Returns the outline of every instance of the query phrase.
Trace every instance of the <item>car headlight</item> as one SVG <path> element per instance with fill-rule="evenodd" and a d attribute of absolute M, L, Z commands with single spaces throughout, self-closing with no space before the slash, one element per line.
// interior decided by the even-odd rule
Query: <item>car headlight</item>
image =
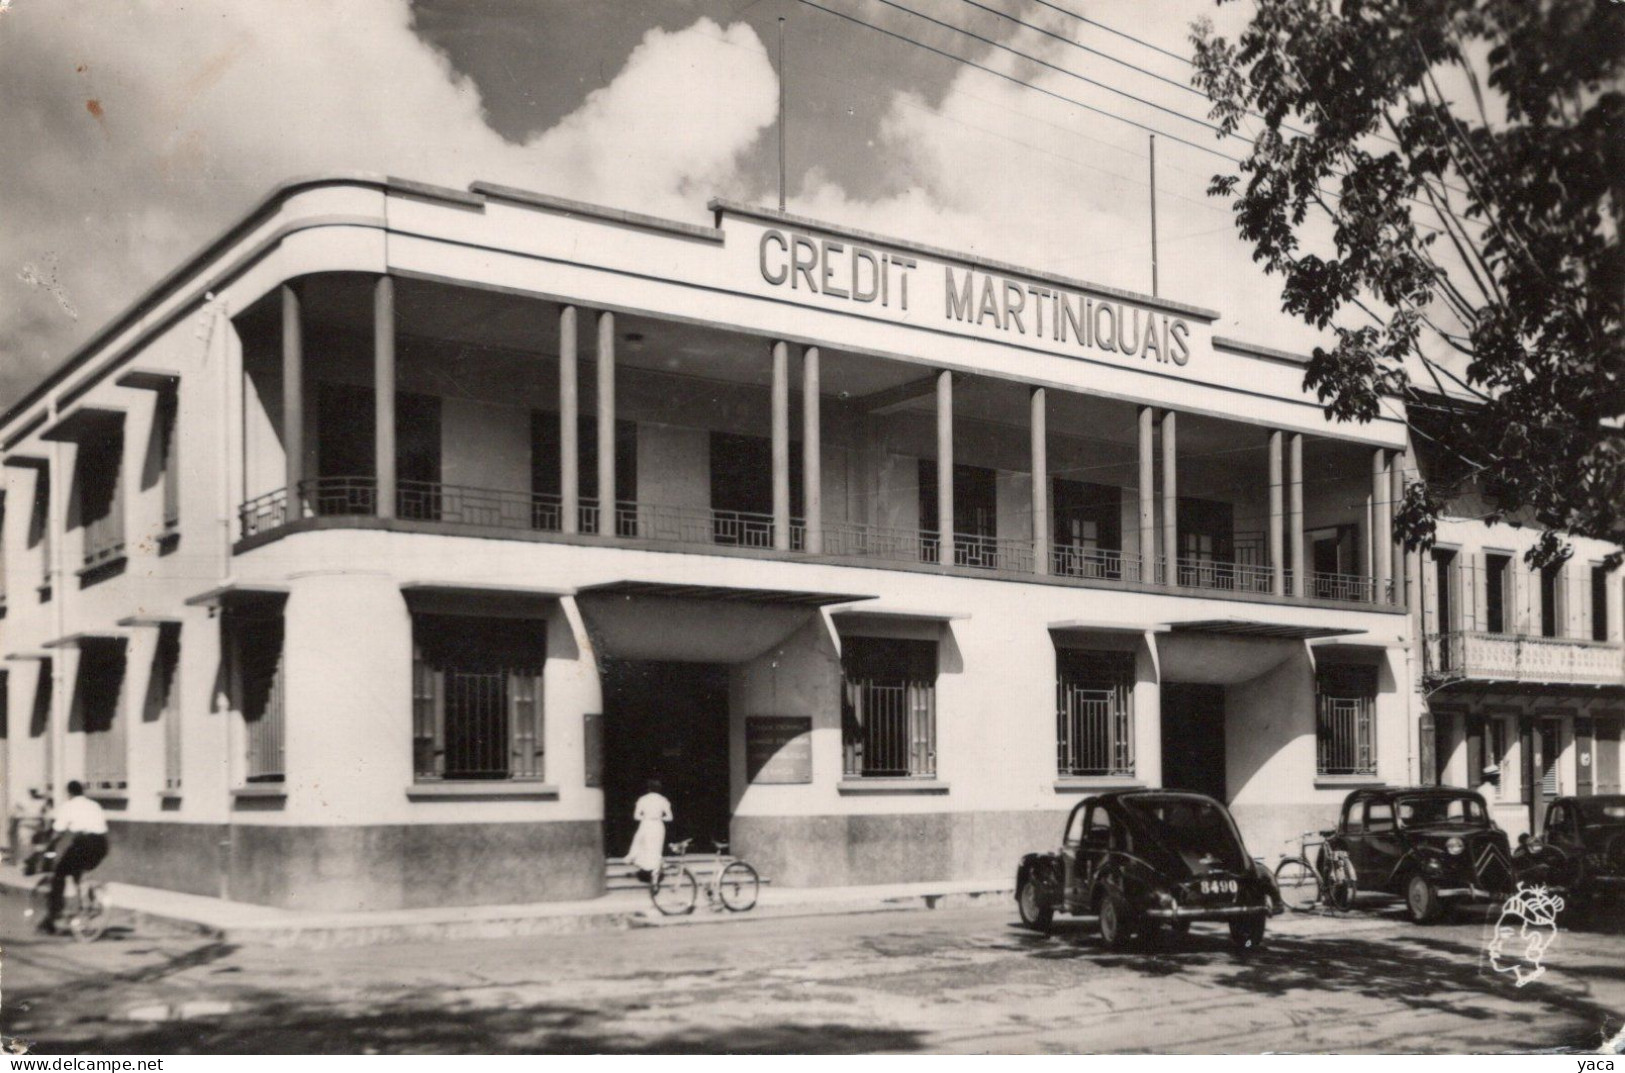
<path fill-rule="evenodd" d="M 1446 849 L 1449 854 L 1453 856 L 1463 854 L 1465 847 L 1464 841 L 1459 837 L 1451 837 L 1446 844 Z"/>
<path fill-rule="evenodd" d="M 1168 909 L 1176 908 L 1177 904 L 1177 900 L 1174 895 L 1166 891 L 1159 891 L 1157 894 L 1157 900 L 1161 908 Z"/>

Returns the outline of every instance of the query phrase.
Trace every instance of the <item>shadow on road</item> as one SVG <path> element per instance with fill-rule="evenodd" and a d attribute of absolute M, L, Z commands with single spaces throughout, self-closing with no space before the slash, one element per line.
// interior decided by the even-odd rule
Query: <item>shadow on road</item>
<path fill-rule="evenodd" d="M 690 1027 L 657 1035 L 641 1035 L 626 1028 L 626 1016 L 645 1007 L 530 1004 L 498 1009 L 448 1005 L 438 994 L 424 991 L 360 1012 L 312 1002 L 295 1002 L 273 992 L 234 993 L 229 1017 L 146 1024 L 106 1022 L 94 1026 L 97 1049 L 131 1053 L 226 1054 L 249 1053 L 548 1053 L 552 1054 L 725 1053 L 836 1053 L 913 1052 L 923 1048 L 923 1037 L 917 1032 L 833 1023 L 762 1023 L 746 1026 Z M 34 1054 L 75 1053 L 74 1039 L 53 1040 L 49 1035 L 34 1041 Z"/>
<path fill-rule="evenodd" d="M 1493 972 L 1475 941 L 1421 933 L 1396 943 L 1391 936 L 1380 941 L 1348 937 L 1271 935 L 1263 948 L 1244 953 L 1233 950 L 1224 931 L 1198 930 L 1182 937 L 1164 934 L 1140 939 L 1127 951 L 1107 950 L 1092 923 L 1057 925 L 1048 937 L 1013 928 L 1018 944 L 1034 959 L 1084 961 L 1149 977 L 1164 977 L 1201 967 L 1213 967 L 1219 986 L 1274 999 L 1290 995 L 1300 999 L 1319 993 L 1355 995 L 1420 1011 L 1432 1011 L 1479 1020 L 1526 1016 L 1477 999 L 1509 1000 L 1528 1010 L 1528 1021 L 1562 1015 L 1608 1031 L 1619 1031 L 1623 1012 L 1592 1002 L 1585 986 L 1550 978 L 1518 988 L 1510 978 Z M 1573 1040 L 1576 1047 L 1596 1047 L 1597 1038 Z M 1587 965 L 1581 972 L 1587 978 L 1597 973 L 1599 966 Z"/>

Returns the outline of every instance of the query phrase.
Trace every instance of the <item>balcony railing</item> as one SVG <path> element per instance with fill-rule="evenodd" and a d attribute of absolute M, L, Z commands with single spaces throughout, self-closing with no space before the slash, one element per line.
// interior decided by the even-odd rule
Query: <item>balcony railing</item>
<path fill-rule="evenodd" d="M 1619 644 L 1567 638 L 1553 638 L 1468 631 L 1456 631 L 1428 636 L 1428 670 L 1435 677 L 1474 680 L 1569 684 L 1625 685 L 1625 648 Z"/>
<path fill-rule="evenodd" d="M 1050 545 L 1048 571 L 1056 577 L 1161 586 L 1173 581 L 1181 588 L 1266 595 L 1274 593 L 1273 569 L 1259 563 L 1180 558 L 1171 580 L 1168 561 L 1159 557 L 1148 562 L 1129 552 L 1070 544 Z M 396 505 L 400 519 L 476 528 L 556 533 L 562 531 L 563 504 L 559 495 L 402 480 L 398 483 Z M 615 506 L 613 533 L 618 537 L 673 544 L 771 550 L 779 546 L 775 517 L 766 513 L 624 501 Z M 329 477 L 302 481 L 296 509 L 282 488 L 248 499 L 239 510 L 240 534 L 245 538 L 263 535 L 304 517 L 371 516 L 377 512 L 376 481 L 366 477 Z M 941 563 L 941 541 L 936 531 L 832 521 L 821 526 L 821 555 L 832 558 L 874 560 L 904 564 Z M 1030 575 L 1036 571 L 1034 545 L 1030 539 L 958 533 L 953 538 L 952 567 Z M 1308 598 L 1368 604 L 1378 603 L 1379 589 L 1371 578 L 1318 572 L 1309 576 Z M 603 510 L 596 500 L 584 497 L 578 506 L 577 532 L 587 535 L 602 534 Z M 789 551 L 805 551 L 808 546 L 806 520 L 792 517 L 788 537 Z M 1286 571 L 1286 592 L 1296 594 L 1296 578 Z M 1380 592 L 1382 602 L 1391 598 L 1391 585 Z"/>
<path fill-rule="evenodd" d="M 1050 568 L 1053 574 L 1066 577 L 1120 581 L 1143 581 L 1142 561 L 1139 556 L 1112 549 L 1089 548 L 1070 544 L 1052 545 Z"/>

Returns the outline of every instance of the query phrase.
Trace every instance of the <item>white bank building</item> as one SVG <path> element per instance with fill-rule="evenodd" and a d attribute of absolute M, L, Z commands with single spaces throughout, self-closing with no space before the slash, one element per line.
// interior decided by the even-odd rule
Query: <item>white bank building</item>
<path fill-rule="evenodd" d="M 4 484 L 4 797 L 9 809 L 34 788 L 82 779 L 113 818 L 109 878 L 266 904 L 335 910 L 592 898 L 632 836 L 632 801 L 657 777 L 677 812 L 669 838 L 724 839 L 776 884 L 798 886 L 1006 877 L 1023 852 L 1049 844 L 1079 794 L 1128 785 L 1195 789 L 1228 802 L 1254 854 L 1273 857 L 1285 837 L 1328 822 L 1350 787 L 1450 776 L 1484 698 L 1453 683 L 1450 719 L 1429 712 L 1424 649 L 1467 620 L 1428 625 L 1415 615 L 1429 561 L 1397 554 L 1386 536 L 1394 488 L 1412 468 L 1401 407 L 1366 425 L 1328 423 L 1294 356 L 1214 335 L 1215 312 L 752 207 L 717 201 L 709 226 L 652 218 L 480 183 L 463 192 L 373 176 L 292 181 L 150 291 L 0 418 Z M 1605 582 L 1604 684 L 1562 709 L 1561 748 L 1595 728 L 1621 687 L 1617 574 Z"/>

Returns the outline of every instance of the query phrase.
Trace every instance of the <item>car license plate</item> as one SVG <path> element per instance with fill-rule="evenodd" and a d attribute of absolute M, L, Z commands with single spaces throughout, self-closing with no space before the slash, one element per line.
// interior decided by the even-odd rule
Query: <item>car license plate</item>
<path fill-rule="evenodd" d="M 1237 880 L 1229 878 L 1200 879 L 1198 886 L 1198 893 L 1204 897 L 1232 897 L 1237 894 L 1239 889 Z"/>

